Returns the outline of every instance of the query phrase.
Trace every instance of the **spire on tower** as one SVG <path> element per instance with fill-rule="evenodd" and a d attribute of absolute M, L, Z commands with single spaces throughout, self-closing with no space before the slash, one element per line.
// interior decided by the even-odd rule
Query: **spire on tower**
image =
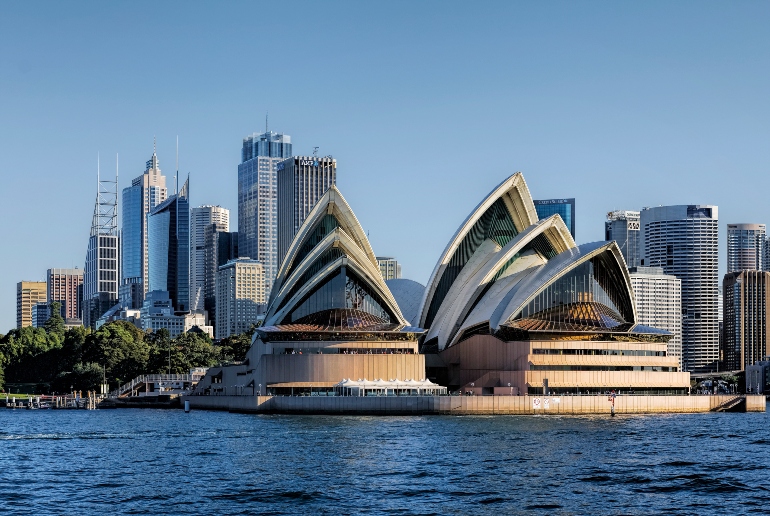
<path fill-rule="evenodd" d="M 150 160 L 146 161 L 146 168 L 145 173 L 149 173 L 151 171 L 155 172 L 160 173 L 159 164 L 159 160 L 158 160 L 156 151 L 157 149 L 156 142 L 156 138 L 154 135 L 153 140 L 153 154 Z"/>
<path fill-rule="evenodd" d="M 117 223 L 118 213 L 118 182 L 117 157 L 116 158 L 116 176 L 114 180 L 106 179 L 102 179 L 100 173 L 100 158 L 97 154 L 97 193 L 91 231 L 91 236 L 106 235 L 117 235 L 118 231 Z"/>

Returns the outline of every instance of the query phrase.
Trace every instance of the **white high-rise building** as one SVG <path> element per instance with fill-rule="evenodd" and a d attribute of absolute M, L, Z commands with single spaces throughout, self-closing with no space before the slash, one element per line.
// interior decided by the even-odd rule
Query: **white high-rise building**
<path fill-rule="evenodd" d="M 727 224 L 727 273 L 736 272 L 746 270 L 763 270 L 764 247 L 766 239 L 766 224 Z"/>
<path fill-rule="evenodd" d="M 204 309 L 206 274 L 206 248 L 205 233 L 206 227 L 215 224 L 218 231 L 229 232 L 229 223 L 230 213 L 228 209 L 217 206 L 205 205 L 191 209 L 190 229 L 190 310 L 197 311 Z"/>
<path fill-rule="evenodd" d="M 258 261 L 244 258 L 238 258 L 220 266 L 217 274 L 216 289 L 216 338 L 220 339 L 248 331 L 252 324 L 257 323 L 257 316 L 262 312 L 267 301 L 264 277 L 264 268 Z"/>
<path fill-rule="evenodd" d="M 640 215 L 642 267 L 661 267 L 666 274 L 673 275 L 682 281 L 682 365 L 685 370 L 698 373 L 717 371 L 719 356 L 718 287 L 718 207 L 710 205 L 680 205 L 644 208 Z"/>
<path fill-rule="evenodd" d="M 271 132 L 260 134 L 254 134 L 243 139 L 242 160 L 238 167 L 238 216 L 239 256 L 253 258 L 263 264 L 265 273 L 265 288 L 269 292 L 277 272 L 278 265 L 278 205 L 277 165 L 292 155 L 292 146 L 290 136 Z"/>
<path fill-rule="evenodd" d="M 401 278 L 401 266 L 394 257 L 378 257 L 376 259 L 382 276 L 385 281 Z"/>
<path fill-rule="evenodd" d="M 635 298 L 638 321 L 641 324 L 669 331 L 673 336 L 668 343 L 667 354 L 678 358 L 682 368 L 682 337 L 681 280 L 674 276 L 665 274 L 661 267 L 636 267 L 630 269 L 630 276 Z"/>

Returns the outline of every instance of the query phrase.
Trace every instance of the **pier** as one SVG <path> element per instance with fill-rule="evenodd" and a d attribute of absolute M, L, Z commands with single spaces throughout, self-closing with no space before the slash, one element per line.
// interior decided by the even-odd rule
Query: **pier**
<path fill-rule="evenodd" d="M 78 409 L 95 410 L 103 398 L 98 395 L 95 391 L 88 391 L 84 397 L 81 391 L 65 395 L 50 395 L 26 396 L 7 394 L 5 399 L 0 399 L 0 406 L 9 409 L 26 409 L 30 410 L 47 409 Z"/>

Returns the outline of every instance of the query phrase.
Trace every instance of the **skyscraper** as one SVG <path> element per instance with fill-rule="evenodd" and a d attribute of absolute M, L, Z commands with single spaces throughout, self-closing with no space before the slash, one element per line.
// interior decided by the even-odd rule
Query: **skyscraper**
<path fill-rule="evenodd" d="M 66 320 L 73 320 L 80 319 L 80 305 L 78 293 L 79 286 L 83 283 L 83 269 L 58 269 L 54 268 L 47 271 L 47 303 L 59 302 L 62 306 L 63 316 Z"/>
<path fill-rule="evenodd" d="M 277 259 L 279 267 L 290 244 L 299 228 L 316 203 L 330 187 L 336 183 L 336 160 L 330 157 L 298 156 L 281 162 L 278 166 L 278 254 Z"/>
<path fill-rule="evenodd" d="M 121 303 L 127 308 L 140 309 L 148 286 L 148 249 L 147 216 L 155 207 L 167 199 L 166 179 L 161 172 L 155 149 L 151 158 L 146 164 L 146 169 L 143 174 L 133 180 L 131 186 L 123 189 L 122 246 L 122 278 L 120 292 Z"/>
<path fill-rule="evenodd" d="M 119 238 L 117 222 L 118 216 L 118 176 L 116 167 L 116 175 L 114 180 L 102 179 L 99 172 L 97 194 L 83 276 L 83 298 L 82 317 L 84 326 L 93 328 L 100 317 L 118 302 L 119 268 Z"/>
<path fill-rule="evenodd" d="M 664 274 L 663 269 L 658 267 L 634 267 L 629 270 L 635 299 L 638 321 L 641 324 L 669 331 L 674 336 L 667 342 L 667 355 L 678 357 L 680 368 L 682 365 L 682 335 L 681 280 L 674 276 Z"/>
<path fill-rule="evenodd" d="M 154 208 L 149 215 L 147 224 L 148 234 L 148 291 L 167 291 L 176 312 L 189 312 L 190 264 L 189 177 L 179 192 Z"/>
<path fill-rule="evenodd" d="M 770 238 L 766 238 L 763 243 L 763 250 L 762 271 L 770 271 Z"/>
<path fill-rule="evenodd" d="M 564 199 L 533 200 L 537 214 L 539 219 L 544 219 L 555 214 L 559 214 L 569 229 L 574 240 L 575 236 L 575 198 L 567 198 Z"/>
<path fill-rule="evenodd" d="M 207 227 L 214 224 L 222 231 L 229 232 L 229 218 L 230 214 L 228 209 L 217 206 L 206 205 L 193 208 L 191 212 L 190 240 L 190 304 L 191 310 L 204 310 L 206 262 L 205 236 Z"/>
<path fill-rule="evenodd" d="M 31 326 L 37 328 L 41 328 L 48 321 L 51 316 L 51 306 L 47 303 L 44 302 L 35 304 L 32 309 L 32 321 Z"/>
<path fill-rule="evenodd" d="M 224 232 L 224 226 L 215 223 L 205 227 L 205 261 L 204 308 L 212 325 L 216 327 L 216 280 L 219 266 L 239 257 L 238 232 Z"/>
<path fill-rule="evenodd" d="M 385 281 L 401 278 L 401 266 L 394 257 L 378 257 L 376 259 L 382 276 Z"/>
<path fill-rule="evenodd" d="M 609 241 L 615 240 L 620 248 L 626 262 L 627 268 L 638 267 L 640 264 L 640 251 L 639 247 L 640 229 L 640 212 L 634 211 L 624 211 L 618 210 L 607 213 L 607 220 L 605 223 L 605 240 Z"/>
<path fill-rule="evenodd" d="M 277 165 L 283 160 L 291 157 L 292 147 L 290 136 L 271 132 L 260 134 L 254 134 L 243 139 L 242 161 L 238 168 L 238 221 L 239 247 L 241 256 L 259 260 L 264 266 L 266 288 L 270 288 L 277 272 L 278 263 L 277 232 L 278 215 L 277 210 Z"/>
<path fill-rule="evenodd" d="M 215 334 L 218 339 L 245 332 L 257 321 L 257 316 L 262 310 L 267 301 L 264 278 L 264 271 L 262 265 L 256 260 L 242 258 L 233 260 L 219 267 L 217 279 L 217 323 L 215 327 Z"/>
<path fill-rule="evenodd" d="M 726 274 L 723 281 L 724 303 L 724 320 L 723 351 L 724 367 L 729 370 L 743 370 L 770 355 L 770 341 L 768 334 L 767 322 L 770 305 L 770 273 L 754 270 L 743 270 Z"/>
<path fill-rule="evenodd" d="M 683 367 L 690 372 L 709 372 L 717 369 L 719 356 L 718 296 L 718 207 L 709 205 L 680 205 L 644 208 L 640 214 L 642 266 L 661 267 L 665 273 L 678 277 L 682 280 L 683 348 Z"/>
<path fill-rule="evenodd" d="M 766 238 L 766 228 L 765 224 L 727 224 L 727 273 L 736 272 L 744 270 L 763 270 L 764 246 Z"/>
<path fill-rule="evenodd" d="M 47 298 L 46 282 L 28 281 L 22 281 L 17 283 L 17 305 L 16 310 L 17 328 L 32 326 L 33 320 L 33 311 L 38 303 L 45 303 Z"/>

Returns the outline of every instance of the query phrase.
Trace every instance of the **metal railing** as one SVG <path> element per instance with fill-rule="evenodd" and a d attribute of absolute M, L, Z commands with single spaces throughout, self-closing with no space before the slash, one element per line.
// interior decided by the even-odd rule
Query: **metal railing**
<path fill-rule="evenodd" d="M 167 382 L 197 382 L 204 376 L 201 374 L 150 374 L 148 375 L 141 375 L 115 389 L 109 393 L 109 397 L 119 397 L 129 392 L 133 392 L 134 388 L 145 384 Z"/>

